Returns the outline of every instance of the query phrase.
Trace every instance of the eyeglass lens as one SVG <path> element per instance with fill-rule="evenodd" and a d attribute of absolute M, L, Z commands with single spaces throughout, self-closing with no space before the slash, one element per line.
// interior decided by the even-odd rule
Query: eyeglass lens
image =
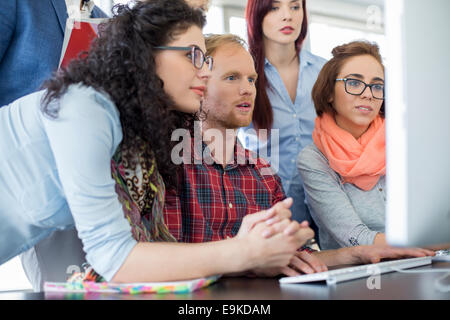
<path fill-rule="evenodd" d="M 351 94 L 357 95 L 361 95 L 363 93 L 367 86 L 369 86 L 371 90 L 373 97 L 379 99 L 383 99 L 384 97 L 384 85 L 382 84 L 375 84 L 367 85 L 363 82 L 359 80 L 353 79 L 348 79 L 346 82 L 346 90 Z"/>
<path fill-rule="evenodd" d="M 193 49 L 193 58 L 194 66 L 199 69 L 201 69 L 203 65 L 204 61 L 204 55 L 202 51 L 199 48 L 195 47 Z"/>
<path fill-rule="evenodd" d="M 193 62 L 195 67 L 199 69 L 201 69 L 202 68 L 204 63 L 206 62 L 210 71 L 212 68 L 212 57 L 206 57 L 200 48 L 196 47 L 193 47 Z"/>

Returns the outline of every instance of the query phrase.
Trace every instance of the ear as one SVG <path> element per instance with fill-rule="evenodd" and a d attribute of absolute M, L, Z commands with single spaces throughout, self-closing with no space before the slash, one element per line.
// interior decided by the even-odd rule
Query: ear
<path fill-rule="evenodd" d="M 328 100 L 328 103 L 332 104 L 334 101 L 334 97 L 335 96 L 331 95 Z"/>

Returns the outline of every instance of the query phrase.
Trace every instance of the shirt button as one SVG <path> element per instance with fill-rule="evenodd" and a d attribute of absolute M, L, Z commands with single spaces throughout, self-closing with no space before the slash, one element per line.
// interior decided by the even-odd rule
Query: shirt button
<path fill-rule="evenodd" d="M 295 163 L 295 159 L 291 159 L 291 163 Z"/>
<path fill-rule="evenodd" d="M 233 206 L 232 203 L 229 203 L 229 207 L 230 209 L 234 207 Z"/>
<path fill-rule="evenodd" d="M 297 118 L 297 115 L 295 114 L 293 114 L 293 118 Z"/>
<path fill-rule="evenodd" d="M 382 192 L 384 190 L 381 188 L 379 188 L 379 191 Z"/>

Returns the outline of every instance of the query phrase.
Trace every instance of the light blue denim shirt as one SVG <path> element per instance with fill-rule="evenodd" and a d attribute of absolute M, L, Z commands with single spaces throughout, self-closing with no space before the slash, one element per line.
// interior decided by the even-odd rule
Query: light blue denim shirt
<path fill-rule="evenodd" d="M 57 119 L 52 119 L 44 115 L 40 109 L 43 90 L 24 97 L 0 109 L 0 264 L 32 247 L 56 230 L 61 230 L 75 226 L 82 241 L 87 260 L 97 272 L 110 281 L 123 263 L 136 244 L 131 234 L 131 228 L 124 216 L 123 210 L 115 191 L 115 183 L 111 176 L 110 161 L 122 138 L 122 132 L 118 112 L 115 106 L 107 96 L 87 87 L 79 85 L 72 85 L 59 101 L 60 109 Z"/>
<path fill-rule="evenodd" d="M 248 127 L 239 129 L 238 136 L 242 144 L 248 149 L 257 152 L 271 163 L 272 167 L 282 180 L 283 188 L 288 196 L 294 198 L 294 203 L 291 209 L 294 219 L 301 221 L 307 217 L 307 209 L 305 205 L 303 183 L 296 167 L 297 156 L 304 147 L 312 143 L 312 135 L 316 114 L 311 95 L 312 89 L 319 73 L 326 61 L 322 58 L 314 55 L 306 50 L 301 50 L 300 55 L 300 65 L 295 103 L 291 99 L 280 75 L 276 68 L 266 59 L 265 64 L 265 74 L 271 87 L 267 92 L 274 114 L 273 129 L 279 129 L 278 134 L 274 130 L 266 143 L 257 140 L 254 134 L 254 128 L 252 124 Z"/>

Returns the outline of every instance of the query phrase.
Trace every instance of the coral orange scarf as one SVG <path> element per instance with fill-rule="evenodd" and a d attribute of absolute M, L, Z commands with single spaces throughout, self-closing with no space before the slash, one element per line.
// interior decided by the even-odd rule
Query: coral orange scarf
<path fill-rule="evenodd" d="M 342 178 L 344 183 L 350 183 L 366 191 L 371 190 L 377 183 L 380 177 L 386 174 L 385 147 L 385 120 L 379 116 L 373 121 L 367 131 L 357 140 L 348 132 L 337 125 L 334 119 L 331 115 L 324 113 L 321 117 L 317 117 L 315 121 L 315 128 L 313 132 L 313 139 L 315 144 L 328 160 L 331 168 L 339 174 Z"/>

